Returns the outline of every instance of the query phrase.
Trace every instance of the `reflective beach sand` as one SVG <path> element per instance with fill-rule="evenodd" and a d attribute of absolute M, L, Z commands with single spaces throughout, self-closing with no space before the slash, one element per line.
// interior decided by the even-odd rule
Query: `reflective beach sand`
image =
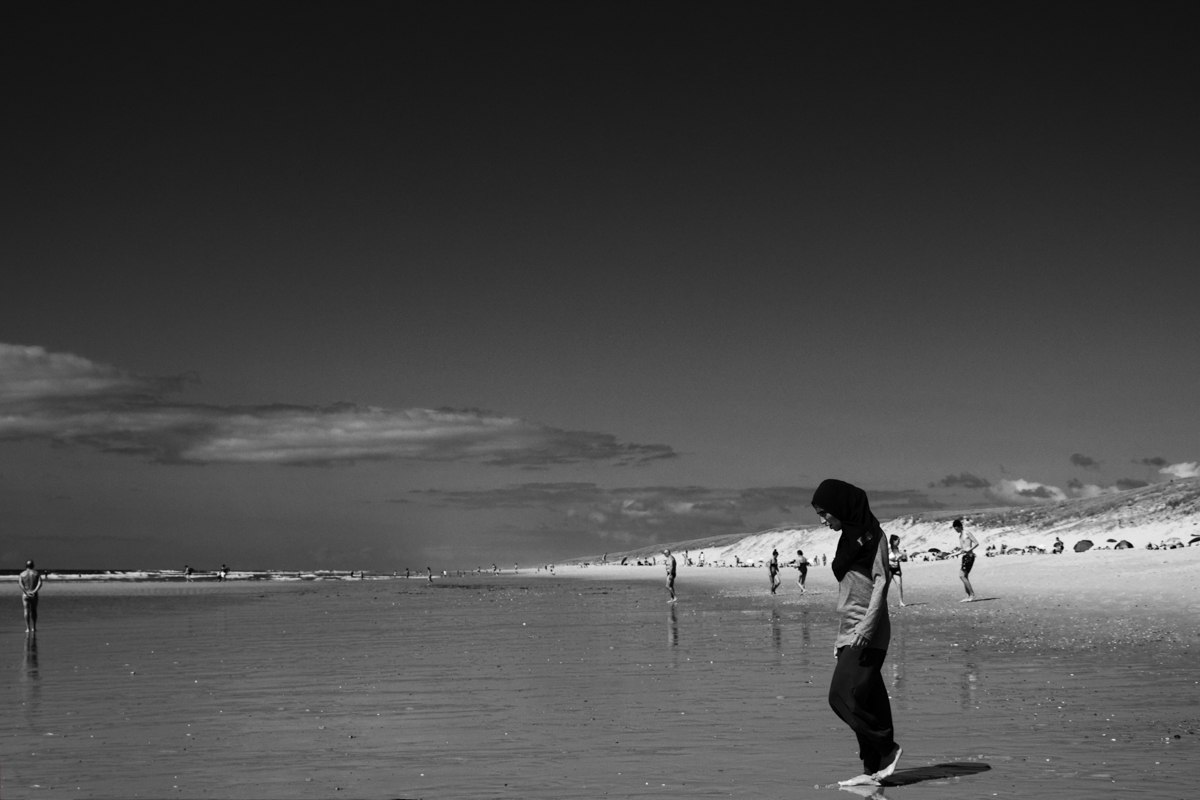
<path fill-rule="evenodd" d="M 0 682 L 0 797 L 355 797 L 360 798 L 841 797 L 835 782 L 856 772 L 853 736 L 827 708 L 836 597 L 826 569 L 810 573 L 810 594 L 800 596 L 791 571 L 778 597 L 767 595 L 764 575 L 752 570 L 680 570 L 678 605 L 668 606 L 655 569 L 629 577 L 597 570 L 465 579 L 273 583 L 46 585 L 37 640 L 24 638 L 16 597 L 0 624 L 0 643 L 7 660 Z M 916 565 L 905 570 L 907 609 L 893 606 L 894 640 L 885 669 L 905 758 L 884 797 L 1189 797 L 1193 767 L 1200 759 L 1200 667 L 1195 663 L 1196 623 L 1190 607 L 1144 607 L 1149 584 L 1117 603 L 1110 591 L 1072 597 L 1003 586 L 1000 560 L 981 560 L 977 589 L 986 602 L 959 605 L 951 564 Z"/>

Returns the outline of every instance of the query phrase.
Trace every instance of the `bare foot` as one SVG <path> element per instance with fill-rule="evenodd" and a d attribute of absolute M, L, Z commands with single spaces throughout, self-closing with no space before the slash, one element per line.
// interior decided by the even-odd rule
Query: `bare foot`
<path fill-rule="evenodd" d="M 885 760 L 886 765 L 871 776 L 878 781 L 881 781 L 891 776 L 894 772 L 901 756 L 903 752 L 902 748 L 897 744 L 892 752 L 888 754 Z"/>
<path fill-rule="evenodd" d="M 974 601 L 975 597 L 968 597 L 961 600 L 959 601 L 965 603 Z"/>
<path fill-rule="evenodd" d="M 838 786 L 880 786 L 879 782 L 872 776 L 865 773 L 852 778 L 838 782 Z"/>
<path fill-rule="evenodd" d="M 907 605 L 902 601 L 899 603 L 900 607 L 904 607 Z"/>

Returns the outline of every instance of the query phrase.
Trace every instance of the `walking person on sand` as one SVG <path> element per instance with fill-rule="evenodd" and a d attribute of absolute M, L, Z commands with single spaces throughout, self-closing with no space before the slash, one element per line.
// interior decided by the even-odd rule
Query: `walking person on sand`
<path fill-rule="evenodd" d="M 969 532 L 964 531 L 962 518 L 953 520 L 952 526 L 958 534 L 959 542 L 959 547 L 962 551 L 962 556 L 959 575 L 968 596 L 959 602 L 971 602 L 977 599 L 968 577 L 976 558 L 974 551 L 979 544 L 976 538 Z"/>
<path fill-rule="evenodd" d="M 835 644 L 836 664 L 828 698 L 831 708 L 856 734 L 864 773 L 838 783 L 842 786 L 875 786 L 892 775 L 903 752 L 895 740 L 890 701 L 880 672 L 890 641 L 890 621 L 888 613 L 887 594 L 890 578 L 886 537 L 876 517 L 871 513 L 866 492 L 841 480 L 828 479 L 819 484 L 811 504 L 829 528 L 840 533 L 832 568 L 839 585 L 839 633 Z"/>
<path fill-rule="evenodd" d="M 677 599 L 675 592 L 674 585 L 677 569 L 676 560 L 671 554 L 670 549 L 664 549 L 663 553 L 665 566 L 666 578 L 666 588 L 670 594 L 669 603 L 675 603 Z"/>
<path fill-rule="evenodd" d="M 798 570 L 798 584 L 802 594 L 806 592 L 805 584 L 809 563 L 808 559 L 804 555 L 802 550 L 797 550 L 797 557 L 796 562 Z"/>
<path fill-rule="evenodd" d="M 19 574 L 18 581 L 22 594 L 23 613 L 27 633 L 36 633 L 38 594 L 44 582 L 42 574 L 34 567 L 34 561 L 29 560 L 24 571 Z"/>
<path fill-rule="evenodd" d="M 899 592 L 899 604 L 902 608 L 906 605 L 904 601 L 901 563 L 903 555 L 900 545 L 900 537 L 894 534 L 889 537 L 889 567 L 892 577 L 898 588 Z"/>
<path fill-rule="evenodd" d="M 778 550 L 773 550 L 772 556 L 768 563 L 768 568 L 770 587 L 770 592 L 773 596 L 781 583 L 779 576 L 778 554 Z"/>

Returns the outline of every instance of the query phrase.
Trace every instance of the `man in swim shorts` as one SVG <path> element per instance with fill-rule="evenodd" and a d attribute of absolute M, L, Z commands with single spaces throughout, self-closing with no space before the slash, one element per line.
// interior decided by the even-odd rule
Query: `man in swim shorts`
<path fill-rule="evenodd" d="M 39 571 L 35 569 L 34 563 L 31 559 L 27 564 L 26 569 L 18 576 L 18 581 L 22 594 L 23 612 L 27 633 L 36 633 L 38 594 L 43 583 L 43 577 Z"/>
<path fill-rule="evenodd" d="M 959 537 L 959 546 L 962 551 L 962 556 L 959 575 L 968 596 L 959 602 L 971 602 L 977 599 L 968 577 L 976 558 L 974 551 L 978 546 L 978 540 L 969 532 L 965 532 L 961 518 L 953 521 L 952 525 Z"/>

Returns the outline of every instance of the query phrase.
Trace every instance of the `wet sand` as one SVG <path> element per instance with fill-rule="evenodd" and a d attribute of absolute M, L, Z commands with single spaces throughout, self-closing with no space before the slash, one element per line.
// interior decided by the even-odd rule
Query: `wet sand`
<path fill-rule="evenodd" d="M 666 605 L 659 568 L 560 569 L 557 576 L 511 575 L 495 578 L 270 584 L 47 584 L 36 642 L 23 635 L 17 596 L 0 625 L 0 646 L 10 659 L 0 682 L 0 797 L 356 797 L 361 798 L 842 797 L 834 782 L 855 773 L 854 738 L 831 713 L 825 699 L 832 663 L 835 595 L 827 567 L 810 570 L 809 594 L 800 596 L 790 569 L 778 597 L 768 595 L 765 570 L 680 568 L 678 605 Z M 1195 663 L 1200 547 L 1188 550 L 978 559 L 972 578 L 982 602 L 963 604 L 953 562 L 905 565 L 906 609 L 893 606 L 894 640 L 885 669 L 905 758 L 884 797 L 1190 797 L 1194 764 L 1200 761 L 1200 667 Z"/>

